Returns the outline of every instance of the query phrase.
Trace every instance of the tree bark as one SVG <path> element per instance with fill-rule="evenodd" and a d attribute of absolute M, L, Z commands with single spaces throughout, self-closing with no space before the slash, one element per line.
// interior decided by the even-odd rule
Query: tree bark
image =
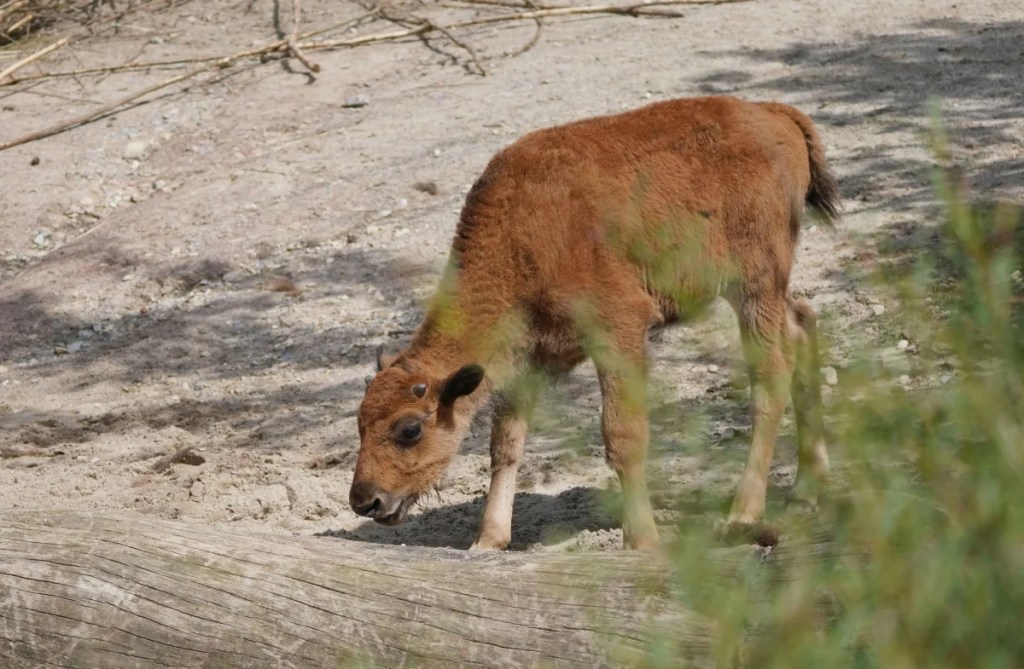
<path fill-rule="evenodd" d="M 330 538 L 261 536 L 147 517 L 35 512 L 0 516 L 0 667 L 24 667 L 332 667 L 484 666 L 488 667 L 605 666 L 637 663 L 655 637 L 668 640 L 676 657 L 687 666 L 709 666 L 713 625 L 682 606 L 665 561 L 648 554 L 626 551 L 584 554 L 477 554 L 446 549 L 383 546 Z M 724 563 L 749 559 L 750 548 L 723 550 L 716 558 Z"/>

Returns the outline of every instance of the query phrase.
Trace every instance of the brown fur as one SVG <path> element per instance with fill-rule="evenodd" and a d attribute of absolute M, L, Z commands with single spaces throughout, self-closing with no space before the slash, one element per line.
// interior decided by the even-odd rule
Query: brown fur
<path fill-rule="evenodd" d="M 536 392 L 517 383 L 528 370 L 538 368 L 553 374 L 564 374 L 590 355 L 597 365 L 603 398 L 602 429 L 608 461 L 622 482 L 626 503 L 624 526 L 627 547 L 648 547 L 657 542 L 643 472 L 649 430 L 642 393 L 648 328 L 698 311 L 717 296 L 724 296 L 737 312 L 752 380 L 753 444 L 729 519 L 731 528 L 755 525 L 763 516 L 766 479 L 778 423 L 790 390 L 796 401 L 801 466 L 797 493 L 812 503 L 827 468 L 822 432 L 814 315 L 809 305 L 788 296 L 801 211 L 807 203 L 830 221 L 837 216 L 838 189 L 811 121 L 795 109 L 776 103 L 750 103 L 726 96 L 661 102 L 623 114 L 590 119 L 530 133 L 495 156 L 468 195 L 453 242 L 449 272 L 409 348 L 383 367 L 370 383 L 359 411 L 361 447 L 351 497 L 354 506 L 384 522 L 400 522 L 412 501 L 436 482 L 457 450 L 472 418 L 494 392 L 499 396 L 492 439 L 492 483 L 476 548 L 502 548 L 508 543 L 515 474 Z M 488 375 L 471 393 L 447 404 L 439 401 L 453 373 L 469 363 L 480 363 Z M 392 434 L 401 420 L 420 421 L 423 431 L 415 446 L 397 447 Z M 415 397 L 412 386 L 427 383 L 425 397 Z"/>

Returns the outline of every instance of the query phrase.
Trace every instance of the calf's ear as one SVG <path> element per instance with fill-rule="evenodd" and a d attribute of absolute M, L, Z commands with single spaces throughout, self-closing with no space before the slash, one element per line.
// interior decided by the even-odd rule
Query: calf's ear
<path fill-rule="evenodd" d="M 458 398 L 472 393 L 479 385 L 485 376 L 484 368 L 477 364 L 468 364 L 453 373 L 443 382 L 440 394 L 440 405 L 445 406 L 451 406 Z"/>
<path fill-rule="evenodd" d="M 378 348 L 376 354 L 376 371 L 381 371 L 395 362 L 399 356 L 396 354 L 390 353 L 386 353 L 384 345 L 382 343 Z"/>

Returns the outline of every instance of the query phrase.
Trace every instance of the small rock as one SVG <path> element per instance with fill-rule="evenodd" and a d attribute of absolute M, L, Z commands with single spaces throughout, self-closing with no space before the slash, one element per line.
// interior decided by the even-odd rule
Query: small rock
<path fill-rule="evenodd" d="M 825 383 L 830 386 L 834 386 L 838 384 L 838 373 L 834 367 L 829 366 L 827 367 L 821 368 L 820 372 Z"/>
<path fill-rule="evenodd" d="M 80 340 L 77 340 L 70 343 L 67 347 L 67 353 L 75 353 L 82 349 L 85 344 L 86 343 Z"/>
<path fill-rule="evenodd" d="M 379 226 L 375 225 L 369 225 L 366 229 L 366 233 L 372 235 L 377 234 L 380 230 Z"/>
<path fill-rule="evenodd" d="M 39 157 L 35 155 L 30 161 L 30 165 L 33 166 L 38 166 L 41 162 Z"/>
<path fill-rule="evenodd" d="M 911 377 L 905 374 L 898 377 L 898 383 L 903 386 L 909 385 L 911 381 Z"/>
<path fill-rule="evenodd" d="M 244 275 L 242 272 L 235 270 L 226 272 L 222 277 L 222 280 L 226 283 L 236 283 L 240 282 L 244 279 Z"/>
<path fill-rule="evenodd" d="M 389 209 L 383 209 L 378 212 L 378 218 L 382 219 L 385 218 L 390 217 L 393 212 Z"/>
<path fill-rule="evenodd" d="M 941 376 L 940 375 L 939 382 L 944 385 L 948 383 L 952 380 L 952 376 L 948 374 L 945 374 Z"/>
<path fill-rule="evenodd" d="M 49 232 L 44 230 L 40 230 L 36 235 L 33 240 L 34 245 L 38 247 L 43 247 L 49 244 Z"/>
<path fill-rule="evenodd" d="M 436 157 L 440 157 L 441 153 L 440 149 L 435 148 L 432 153 L 433 156 Z"/>
<path fill-rule="evenodd" d="M 54 347 L 54 353 L 57 355 L 64 355 L 68 353 L 68 349 L 61 345 L 59 345 Z"/>
<path fill-rule="evenodd" d="M 720 434 L 721 440 L 730 440 L 734 439 L 736 435 L 736 431 L 731 427 L 727 427 L 722 430 Z"/>
<path fill-rule="evenodd" d="M 133 141 L 126 146 L 122 155 L 125 160 L 139 160 L 143 158 L 148 148 L 146 143 L 142 141 Z"/>
<path fill-rule="evenodd" d="M 901 339 L 897 344 L 897 349 L 902 351 L 907 349 L 910 345 L 908 340 L 905 339 Z"/>
<path fill-rule="evenodd" d="M 885 312 L 885 307 L 881 304 L 874 304 L 870 306 L 870 307 L 875 316 L 882 316 Z"/>
<path fill-rule="evenodd" d="M 719 368 L 716 364 L 711 364 L 707 366 L 707 371 L 710 373 L 715 374 L 719 372 Z"/>
<path fill-rule="evenodd" d="M 348 108 L 359 108 L 367 106 L 369 103 L 369 99 L 365 96 L 357 95 L 346 98 L 343 102 L 341 107 Z"/>
<path fill-rule="evenodd" d="M 439 193 L 439 189 L 436 183 L 432 181 L 425 182 L 416 182 L 413 186 L 415 190 L 432 195 L 436 195 Z"/>

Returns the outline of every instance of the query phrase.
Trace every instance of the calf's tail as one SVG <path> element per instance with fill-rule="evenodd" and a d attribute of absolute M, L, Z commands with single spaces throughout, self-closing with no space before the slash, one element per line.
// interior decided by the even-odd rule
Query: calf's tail
<path fill-rule="evenodd" d="M 765 107 L 788 118 L 799 127 L 804 136 L 807 148 L 810 170 L 810 183 L 805 198 L 806 204 L 820 214 L 827 224 L 834 224 L 839 218 L 840 191 L 835 177 L 829 168 L 821 140 L 811 119 L 793 107 L 778 103 L 763 103 Z"/>

